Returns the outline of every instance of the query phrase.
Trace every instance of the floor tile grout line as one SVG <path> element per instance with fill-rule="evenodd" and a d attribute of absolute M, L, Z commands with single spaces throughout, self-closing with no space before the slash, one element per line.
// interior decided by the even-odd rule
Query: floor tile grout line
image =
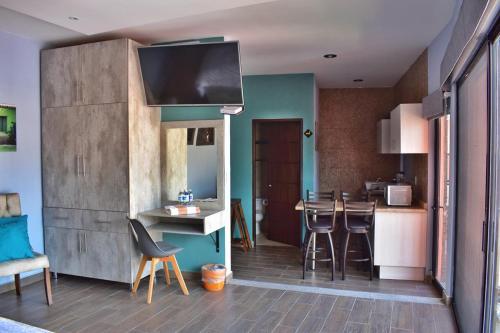
<path fill-rule="evenodd" d="M 368 299 L 375 299 L 405 302 L 427 304 L 434 304 L 438 305 L 442 304 L 441 299 L 437 298 L 421 296 L 415 296 L 391 294 L 374 292 L 348 290 L 344 289 L 340 289 L 317 287 L 270 282 L 235 279 L 234 278 L 227 283 L 230 284 L 244 286 L 282 290 L 291 291 L 339 296 L 343 296 Z"/>

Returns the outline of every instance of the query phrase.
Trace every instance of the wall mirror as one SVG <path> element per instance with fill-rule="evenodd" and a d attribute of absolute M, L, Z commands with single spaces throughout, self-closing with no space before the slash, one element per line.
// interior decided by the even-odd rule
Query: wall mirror
<path fill-rule="evenodd" d="M 195 204 L 207 208 L 214 208 L 223 207 L 224 184 L 223 180 L 224 170 L 224 124 L 223 120 L 201 120 L 199 121 L 185 121 L 163 122 L 161 129 L 161 168 L 162 190 L 162 205 L 170 204 L 177 201 L 179 192 L 186 190 L 192 191 Z"/>

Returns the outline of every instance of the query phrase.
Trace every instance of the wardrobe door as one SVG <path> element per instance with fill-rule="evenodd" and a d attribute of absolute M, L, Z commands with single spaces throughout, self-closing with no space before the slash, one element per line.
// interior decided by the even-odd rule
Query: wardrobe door
<path fill-rule="evenodd" d="M 83 168 L 84 190 L 85 195 L 83 199 L 82 208 L 86 209 L 128 212 L 129 202 L 128 179 L 128 127 L 127 104 L 119 103 L 117 104 L 110 104 L 86 106 L 86 117 L 87 125 L 84 130 Z"/>
<path fill-rule="evenodd" d="M 83 172 L 83 166 L 81 152 L 81 129 L 84 125 L 84 120 L 81 116 L 81 109 L 78 107 L 64 107 L 60 108 L 48 108 L 43 110 L 42 115 L 42 155 L 43 185 L 44 207 L 73 208 L 81 208 L 82 192 L 81 184 Z"/>
<path fill-rule="evenodd" d="M 80 63 L 80 54 L 81 46 L 75 46 L 71 47 L 67 47 L 41 51 L 41 100 L 42 108 L 70 106 L 78 104 L 80 97 L 81 88 L 80 81 L 81 70 Z"/>
<path fill-rule="evenodd" d="M 50 263 L 50 270 L 53 272 L 75 275 L 84 275 L 82 263 L 84 259 L 83 246 L 83 235 L 81 230 L 55 227 L 45 227 L 45 247 Z"/>
<path fill-rule="evenodd" d="M 128 88 L 128 79 L 127 39 L 119 39 L 82 45 L 81 60 L 82 75 L 81 78 L 83 104 L 87 105 L 109 103 L 127 102 Z"/>

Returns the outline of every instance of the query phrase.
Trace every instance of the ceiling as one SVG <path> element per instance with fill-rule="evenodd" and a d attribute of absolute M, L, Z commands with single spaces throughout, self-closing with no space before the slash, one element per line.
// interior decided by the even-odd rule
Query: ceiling
<path fill-rule="evenodd" d="M 228 40 L 240 40 L 242 68 L 245 74 L 315 73 L 319 87 L 384 87 L 394 85 L 402 75 L 445 26 L 452 16 L 456 0 L 240 0 L 126 0 L 22 0 L 0 0 L 0 30 L 51 43 L 62 43 L 114 37 L 130 37 L 145 43 L 150 43 L 206 37 L 223 36 Z M 334 53 L 339 56 L 334 59 L 323 59 L 324 53 Z M 68 19 L 69 15 L 79 17 L 77 21 Z M 363 83 L 354 83 L 353 79 L 364 79 Z"/>

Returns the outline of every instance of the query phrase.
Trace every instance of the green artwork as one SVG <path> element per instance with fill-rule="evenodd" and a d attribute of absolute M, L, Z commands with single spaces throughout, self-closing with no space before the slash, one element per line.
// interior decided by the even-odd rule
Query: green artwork
<path fill-rule="evenodd" d="M 0 104 L 0 152 L 16 152 L 16 110 L 15 106 L 5 105 Z"/>

